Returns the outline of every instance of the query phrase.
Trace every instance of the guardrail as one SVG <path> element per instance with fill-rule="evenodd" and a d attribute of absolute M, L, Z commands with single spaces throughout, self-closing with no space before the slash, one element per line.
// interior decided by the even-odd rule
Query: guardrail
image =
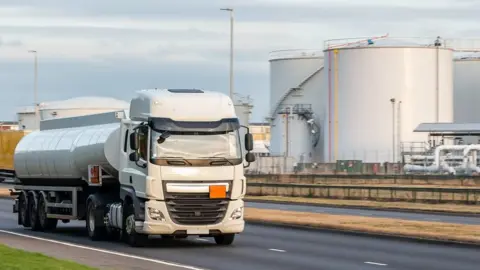
<path fill-rule="evenodd" d="M 352 185 L 424 185 L 447 186 L 475 186 L 480 187 L 480 177 L 457 177 L 449 175 L 330 175 L 308 174 L 248 174 L 247 177 L 249 183 L 262 183 L 285 184 L 299 184 Z"/>
<path fill-rule="evenodd" d="M 369 200 L 386 201 L 401 201 L 418 202 L 441 203 L 451 202 L 467 204 L 480 204 L 480 188 L 473 187 L 469 188 L 462 187 L 456 188 L 430 187 L 422 187 L 382 186 L 360 186 L 342 185 L 286 184 L 260 183 L 247 183 L 247 195 L 256 196 L 274 196 L 297 197 L 320 198 L 343 199 Z"/>

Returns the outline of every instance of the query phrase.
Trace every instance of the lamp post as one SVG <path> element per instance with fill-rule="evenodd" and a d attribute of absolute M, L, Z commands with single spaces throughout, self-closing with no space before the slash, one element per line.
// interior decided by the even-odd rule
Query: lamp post
<path fill-rule="evenodd" d="M 229 91 L 230 93 L 230 97 L 233 101 L 234 91 L 234 77 L 233 73 L 234 45 L 234 9 L 232 8 L 222 8 L 221 11 L 228 11 L 230 14 L 230 87 Z"/>
<path fill-rule="evenodd" d="M 391 98 L 390 101 L 392 105 L 392 162 L 394 163 L 396 162 L 395 157 L 396 157 L 395 150 L 395 102 L 396 102 L 395 98 Z"/>
<path fill-rule="evenodd" d="M 38 66 L 37 51 L 35 50 L 31 50 L 27 52 L 34 54 L 34 102 L 35 122 L 35 128 L 39 128 L 38 121 L 39 123 L 38 114 Z"/>
<path fill-rule="evenodd" d="M 439 35 L 435 41 L 436 55 L 436 83 L 435 102 L 435 109 L 436 107 L 435 116 L 435 122 L 439 123 L 439 115 L 440 103 L 439 105 L 440 99 L 439 80 L 439 72 L 440 74 L 439 65 L 439 49 L 442 45 L 440 36 Z"/>

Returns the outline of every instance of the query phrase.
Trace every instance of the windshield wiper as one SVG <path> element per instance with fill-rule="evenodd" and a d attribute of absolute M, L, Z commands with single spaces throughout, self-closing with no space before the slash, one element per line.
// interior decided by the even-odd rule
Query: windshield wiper
<path fill-rule="evenodd" d="M 224 157 L 218 157 L 212 156 L 210 157 L 202 157 L 200 158 L 211 159 L 221 159 L 221 161 L 223 161 L 227 162 L 231 165 L 234 165 L 230 160 Z M 209 165 L 212 165 L 213 162 L 217 162 L 218 161 L 213 161 L 209 163 L 211 164 Z"/>

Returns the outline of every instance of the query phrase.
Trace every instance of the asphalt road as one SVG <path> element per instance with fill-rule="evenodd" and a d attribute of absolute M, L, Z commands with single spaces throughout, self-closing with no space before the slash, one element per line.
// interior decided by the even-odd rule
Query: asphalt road
<path fill-rule="evenodd" d="M 318 213 L 322 213 L 344 215 L 364 216 L 375 217 L 381 217 L 407 220 L 430 221 L 464 224 L 471 224 L 476 225 L 480 224 L 480 217 L 457 216 L 440 214 L 419 213 L 377 210 L 359 209 L 330 207 L 290 204 L 255 202 L 247 202 L 246 206 L 254 208 L 269 209 L 292 211 L 296 211 Z"/>
<path fill-rule="evenodd" d="M 58 230 L 54 233 L 45 233 L 35 232 L 17 226 L 15 216 L 11 212 L 12 200 L 0 200 L 0 229 L 40 237 L 117 252 L 159 260 L 164 260 L 205 269 L 219 269 L 236 270 L 253 269 L 266 270 L 273 269 L 277 270 L 288 269 L 395 269 L 453 269 L 457 270 L 466 269 L 477 270 L 480 263 L 480 248 L 462 247 L 446 245 L 421 243 L 401 240 L 377 239 L 373 237 L 359 236 L 328 232 L 292 229 L 248 224 L 244 233 L 238 236 L 233 246 L 227 247 L 216 246 L 211 239 L 163 240 L 152 240 L 151 246 L 144 248 L 132 248 L 123 243 L 115 242 L 91 242 L 85 234 L 83 222 L 73 222 L 69 224 L 60 224 Z"/>

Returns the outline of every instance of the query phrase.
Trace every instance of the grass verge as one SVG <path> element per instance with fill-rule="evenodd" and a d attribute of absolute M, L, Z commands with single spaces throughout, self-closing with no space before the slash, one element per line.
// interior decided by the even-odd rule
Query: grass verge
<path fill-rule="evenodd" d="M 436 222 L 411 221 L 395 219 L 334 215 L 276 210 L 250 208 L 246 208 L 245 213 L 245 217 L 246 221 L 310 227 L 324 229 L 346 230 L 350 231 L 408 237 L 445 241 L 451 241 L 476 244 L 480 245 L 480 225 L 471 225 L 455 224 Z"/>
<path fill-rule="evenodd" d="M 94 270 L 95 268 L 84 266 L 73 262 L 52 258 L 39 253 L 34 253 L 8 247 L 0 244 L 0 269 L 17 270 L 31 269 L 42 270 Z"/>
<path fill-rule="evenodd" d="M 384 202 L 378 201 L 356 200 L 325 199 L 319 198 L 288 197 L 274 196 L 247 196 L 246 200 L 265 202 L 282 202 L 300 204 L 305 204 L 323 206 L 352 207 L 359 207 L 367 209 L 401 210 L 419 211 L 452 213 L 465 214 L 480 214 L 480 205 L 441 204 L 412 203 L 408 202 Z"/>

